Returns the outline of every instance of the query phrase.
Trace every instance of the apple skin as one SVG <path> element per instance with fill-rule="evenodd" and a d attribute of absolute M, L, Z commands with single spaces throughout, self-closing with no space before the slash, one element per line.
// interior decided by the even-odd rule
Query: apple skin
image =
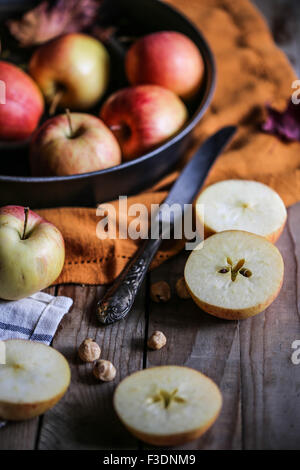
<path fill-rule="evenodd" d="M 71 118 L 73 133 L 73 137 L 70 137 L 70 130 L 68 120 L 66 115 L 58 115 L 46 121 L 33 137 L 30 150 L 30 161 L 32 174 L 36 176 L 63 176 L 97 171 L 117 165 L 121 163 L 121 151 L 118 142 L 113 134 L 100 119 L 94 116 L 82 113 L 71 113 Z"/>
<path fill-rule="evenodd" d="M 4 61 L 0 61 L 0 80 L 4 82 L 6 90 L 5 94 L 6 104 L 0 104 L 0 140 L 5 141 L 21 141 L 29 138 L 36 128 L 43 113 L 44 109 L 44 102 L 43 97 L 38 87 L 30 76 L 14 65 Z"/>
<path fill-rule="evenodd" d="M 65 254 L 64 240 L 59 230 L 52 224 L 42 218 L 34 212 L 30 210 L 28 214 L 28 220 L 25 239 L 22 241 L 22 237 L 24 226 L 24 207 L 18 206 L 5 206 L 0 209 L 0 298 L 7 300 L 16 300 L 27 297 L 51 285 L 57 278 L 61 272 L 64 264 Z"/>
<path fill-rule="evenodd" d="M 204 63 L 200 51 L 190 38 L 181 33 L 173 31 L 162 31 L 150 34 L 139 39 L 131 46 L 126 55 L 125 62 L 126 73 L 129 81 L 132 85 L 147 84 L 154 84 L 162 86 L 171 90 L 184 99 L 190 99 L 196 94 L 200 87 L 202 82 L 204 71 Z"/>
<path fill-rule="evenodd" d="M 142 86 L 130 87 L 118 91 L 109 97 L 102 107 L 100 112 L 100 116 L 107 125 L 114 133 L 118 140 L 122 150 L 124 160 L 131 160 L 147 152 L 165 141 L 179 131 L 187 119 L 188 113 L 184 103 L 171 91 L 155 85 L 140 85 Z"/>
<path fill-rule="evenodd" d="M 68 34 L 53 40 L 37 49 L 30 60 L 29 69 L 30 74 L 35 80 L 41 89 L 48 103 L 51 103 L 57 93 L 62 93 L 58 105 L 60 108 L 68 108 L 78 110 L 86 110 L 94 106 L 105 92 L 109 78 L 109 56 L 105 48 L 101 42 L 92 37 L 82 34 L 72 33 L 74 34 Z"/>

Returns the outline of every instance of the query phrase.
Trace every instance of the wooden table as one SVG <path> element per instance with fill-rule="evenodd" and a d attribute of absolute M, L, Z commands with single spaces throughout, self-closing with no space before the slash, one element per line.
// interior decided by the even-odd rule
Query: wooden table
<path fill-rule="evenodd" d="M 42 417 L 26 422 L 10 424 L 0 431 L 0 449 L 135 449 L 144 447 L 126 431 L 115 416 L 112 407 L 112 393 L 117 383 L 129 374 L 142 368 L 165 364 L 186 365 L 202 371 L 216 381 L 222 390 L 224 401 L 223 410 L 216 424 L 199 440 L 186 445 L 181 449 L 300 449 L 300 365 L 293 364 L 291 360 L 293 342 L 300 339 L 299 287 L 300 283 L 300 203 L 288 209 L 288 223 L 278 243 L 285 262 L 285 280 L 280 296 L 265 312 L 251 319 L 240 321 L 222 321 L 205 314 L 190 300 L 180 300 L 174 292 L 175 282 L 182 275 L 187 253 L 182 253 L 149 274 L 132 311 L 127 320 L 108 327 L 100 327 L 96 320 L 94 312 L 96 300 L 106 291 L 104 287 L 66 285 L 48 290 L 51 294 L 71 296 L 74 300 L 74 308 L 62 321 L 52 345 L 63 353 L 69 361 L 72 371 L 72 383 L 68 392 L 61 402 Z M 299 45 L 296 41 L 300 17 L 293 12 L 297 6 L 295 1 L 267 0 L 257 2 L 267 16 L 278 40 L 296 68 L 300 69 Z M 77 348 L 85 337 L 94 337 L 102 349 L 102 357 L 111 360 L 117 368 L 117 377 L 114 383 L 96 383 L 91 374 L 91 366 L 82 364 L 77 358 Z M 166 304 L 154 304 L 149 297 L 149 284 L 158 280 L 169 280 L 173 293 L 171 301 Z M 162 330 L 168 338 L 167 346 L 160 351 L 147 351 L 146 339 L 153 330 Z"/>

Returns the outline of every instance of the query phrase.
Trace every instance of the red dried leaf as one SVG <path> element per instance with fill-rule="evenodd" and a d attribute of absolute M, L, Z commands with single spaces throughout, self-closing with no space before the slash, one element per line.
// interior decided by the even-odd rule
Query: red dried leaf
<path fill-rule="evenodd" d="M 289 101 L 288 105 L 285 111 L 280 112 L 274 109 L 267 105 L 267 109 L 268 115 L 267 119 L 261 128 L 266 132 L 278 136 L 285 140 L 292 141 L 300 141 L 300 104 L 296 105 Z"/>
<path fill-rule="evenodd" d="M 11 33 L 19 42 L 23 47 L 41 44 L 62 34 L 78 32 L 88 27 L 95 21 L 101 1 L 97 0 L 57 0 L 54 2 L 44 1 L 35 8 L 26 13 L 20 20 L 12 20 L 7 23 L 9 29 Z"/>

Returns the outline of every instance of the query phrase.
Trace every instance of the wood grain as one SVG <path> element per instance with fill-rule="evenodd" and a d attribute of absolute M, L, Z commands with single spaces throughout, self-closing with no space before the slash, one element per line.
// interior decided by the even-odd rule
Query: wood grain
<path fill-rule="evenodd" d="M 242 378 L 241 385 L 242 389 L 243 447 L 247 449 L 300 449 L 300 367 L 293 364 L 291 360 L 292 350 L 291 346 L 294 340 L 300 339 L 299 290 L 300 273 L 298 268 L 300 261 L 300 203 L 288 210 L 288 222 L 283 234 L 278 243 L 278 247 L 283 255 L 285 266 L 285 274 L 283 287 L 279 296 L 273 304 L 263 313 L 244 322 L 240 322 Z"/>
<path fill-rule="evenodd" d="M 121 379 L 131 373 L 144 367 L 166 364 L 184 365 L 200 370 L 215 380 L 222 390 L 224 401 L 222 412 L 216 423 L 202 438 L 186 445 L 181 449 L 300 449 L 300 367 L 291 363 L 291 343 L 300 337 L 300 203 L 288 209 L 288 224 L 278 244 L 285 260 L 285 280 L 279 297 L 265 312 L 253 318 L 239 322 L 228 322 L 216 319 L 204 313 L 190 300 L 180 300 L 175 293 L 175 282 L 182 274 L 187 254 L 183 253 L 163 265 L 148 276 L 147 285 L 157 280 L 169 280 L 173 293 L 170 303 L 161 305 L 149 301 L 148 289 L 144 286 L 130 315 L 126 320 L 108 327 L 100 326 L 95 320 L 94 307 L 97 300 L 104 291 L 102 287 L 62 286 L 57 290 L 58 295 L 67 295 L 74 299 L 73 309 L 63 320 L 52 344 L 68 358 L 72 371 L 72 382 L 67 394 L 59 404 L 40 418 L 20 423 L 10 423 L 0 431 L 0 449 L 135 449 L 141 445 L 121 425 L 112 409 L 112 396 L 114 388 Z M 276 42 L 287 55 L 300 77 L 300 2 L 296 0 L 252 0 L 266 17 Z M 91 374 L 91 366 L 81 363 L 77 356 L 77 348 L 85 337 L 94 337 L 102 349 L 102 357 L 111 360 L 117 368 L 118 372 L 115 382 L 106 384 L 96 383 Z M 147 351 L 145 344 L 148 335 L 157 328 L 167 335 L 167 346 L 159 351 Z"/>
<path fill-rule="evenodd" d="M 149 282 L 167 279 L 171 286 L 173 295 L 171 301 L 162 305 L 150 301 L 144 287 L 128 319 L 108 327 L 102 327 L 95 321 L 94 308 L 97 300 L 104 291 L 102 287 L 63 286 L 58 289 L 58 295 L 66 295 L 74 298 L 74 306 L 71 312 L 65 316 L 54 339 L 53 346 L 62 352 L 70 362 L 72 373 L 72 384 L 64 399 L 42 418 L 22 423 L 11 423 L 0 431 L 0 449 L 136 449 L 139 444 L 120 424 L 112 409 L 112 393 L 119 380 L 144 366 L 149 367 L 164 364 L 177 364 L 192 367 L 205 373 L 217 382 L 223 393 L 224 403 L 221 415 L 210 431 L 197 441 L 185 445 L 182 449 L 300 449 L 300 443 L 300 366 L 291 364 L 292 341 L 300 338 L 299 290 L 300 282 L 300 203 L 288 210 L 288 223 L 278 244 L 284 258 L 286 270 L 284 284 L 279 297 L 265 312 L 253 318 L 239 322 L 223 321 L 205 314 L 190 300 L 179 299 L 175 292 L 175 282 L 182 274 L 187 254 L 183 253 L 149 274 Z M 118 376 L 114 383 L 105 384 L 97 383 L 91 375 L 91 366 L 81 363 L 77 356 L 77 348 L 85 337 L 94 337 L 102 349 L 102 357 L 110 360 L 117 366 Z M 165 333 L 168 340 L 167 346 L 159 351 L 144 351 L 145 336 L 158 329 Z"/>
<path fill-rule="evenodd" d="M 222 390 L 224 401 L 223 410 L 217 422 L 209 432 L 197 441 L 184 447 L 194 449 L 289 449 L 300 448 L 300 410 L 299 403 L 300 381 L 300 368 L 291 363 L 292 341 L 300 339 L 299 292 L 300 273 L 298 269 L 300 265 L 300 204 L 289 209 L 288 223 L 278 244 L 286 265 L 284 285 L 278 298 L 265 312 L 250 319 L 238 322 L 222 321 L 209 316 L 196 307 L 191 300 L 181 300 L 174 294 L 172 300 L 165 305 L 150 303 L 149 335 L 155 330 L 162 330 L 168 338 L 167 346 L 161 350 L 147 353 L 147 366 L 166 364 L 178 364 L 192 367 L 203 372 L 215 380 Z M 151 274 L 151 282 L 168 279 L 173 291 L 177 279 L 182 276 L 186 255 L 182 254 Z"/>
<path fill-rule="evenodd" d="M 36 418 L 31 420 L 22 422 L 11 422 L 6 424 L 6 426 L 0 429 L 0 450 L 12 450 L 16 449 L 21 450 L 31 450 L 35 448 L 38 437 L 39 430 L 41 423 L 42 418 Z M 51 295 L 55 295 L 56 288 L 52 287 L 54 288 L 49 288 L 43 291 Z"/>
<path fill-rule="evenodd" d="M 166 364 L 181 365 L 197 369 L 212 378 L 221 388 L 224 400 L 222 412 L 216 425 L 199 440 L 186 445 L 183 449 L 237 449 L 241 447 L 241 435 L 240 378 L 240 363 L 238 322 L 228 322 L 217 319 L 201 311 L 192 300 L 183 300 L 178 297 L 175 291 L 175 285 L 178 278 L 182 277 L 185 263 L 188 253 L 185 252 L 161 266 L 151 274 L 151 283 L 160 280 L 167 280 L 172 288 L 172 299 L 164 305 L 151 302 L 149 306 L 149 335 L 156 330 L 163 331 L 167 338 L 167 346 L 160 350 L 147 352 L 147 367 Z"/>
<path fill-rule="evenodd" d="M 145 321 L 143 297 L 145 292 L 141 292 L 127 321 L 123 321 L 107 327 L 101 326 L 95 319 L 95 308 L 96 302 L 104 292 L 104 287 L 63 286 L 59 288 L 58 295 L 65 295 L 74 298 L 74 305 L 72 310 L 64 319 L 52 345 L 64 354 L 70 363 L 72 374 L 72 381 L 69 391 L 60 403 L 46 414 L 44 418 L 38 445 L 38 449 L 135 449 L 138 445 L 137 441 L 128 434 L 117 418 L 112 407 L 112 395 L 115 387 L 122 378 L 143 367 L 143 358 Z M 101 358 L 111 360 L 117 369 L 117 376 L 115 381 L 110 383 L 97 382 L 92 375 L 92 365 L 82 363 L 78 357 L 77 351 L 80 344 L 87 336 L 95 339 L 102 349 Z"/>
<path fill-rule="evenodd" d="M 39 422 L 39 418 L 35 418 L 35 419 L 18 423 L 19 422 L 13 422 L 6 424 L 6 426 L 0 429 L 0 450 L 31 450 L 35 448 L 38 432 Z"/>

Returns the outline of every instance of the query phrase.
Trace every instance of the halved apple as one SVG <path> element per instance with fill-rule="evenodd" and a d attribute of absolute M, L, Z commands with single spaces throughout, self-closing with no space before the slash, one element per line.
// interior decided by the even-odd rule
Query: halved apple
<path fill-rule="evenodd" d="M 226 180 L 214 184 L 206 188 L 197 199 L 196 204 L 204 206 L 204 212 L 200 206 L 195 210 L 198 218 L 204 228 L 205 237 L 209 236 L 214 233 L 229 230 L 243 230 L 261 235 L 268 239 L 273 243 L 278 239 L 284 227 L 287 216 L 287 212 L 284 203 L 278 194 L 271 188 L 261 183 L 255 181 L 237 180 Z"/>
<path fill-rule="evenodd" d="M 187 287 L 194 301 L 206 312 L 221 318 L 230 319 L 243 319 L 259 313 L 264 310 L 275 300 L 282 286 L 284 270 L 283 259 L 278 249 L 264 237 L 243 231 L 225 231 L 213 235 L 207 239 L 192 252 L 187 261 L 184 274 Z"/>
<path fill-rule="evenodd" d="M 138 438 L 150 444 L 167 446 L 183 444 L 200 436 L 214 423 L 219 414 L 222 404 L 222 396 L 220 390 L 214 382 L 203 374 L 193 369 L 179 366 L 161 366 L 143 370 L 135 373 L 124 379 L 118 386 L 114 395 L 114 407 L 119 418 L 130 432 Z"/>
<path fill-rule="evenodd" d="M 6 420 L 23 420 L 32 418 L 43 413 L 55 405 L 62 397 L 65 393 L 69 385 L 71 376 L 69 364 L 61 353 L 50 347 L 40 343 L 24 340 L 17 339 L 4 341 L 5 349 L 6 363 L 0 366 L 0 418 Z"/>

